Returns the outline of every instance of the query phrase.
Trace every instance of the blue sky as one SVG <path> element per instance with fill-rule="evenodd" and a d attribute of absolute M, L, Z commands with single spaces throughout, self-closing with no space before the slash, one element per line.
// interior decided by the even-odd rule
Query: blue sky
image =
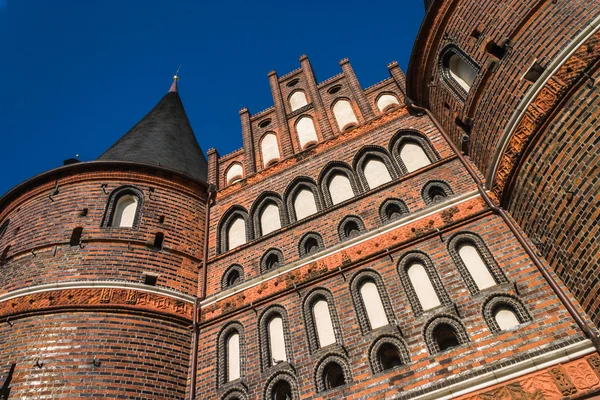
<path fill-rule="evenodd" d="M 241 131 L 238 110 L 246 106 L 252 114 L 273 105 L 266 73 L 275 69 L 280 76 L 299 67 L 299 55 L 308 54 L 319 82 L 340 72 L 339 60 L 348 56 L 363 88 L 389 77 L 386 65 L 396 59 L 405 70 L 423 14 L 423 0 L 415 0 L 371 3 L 367 1 L 250 1 L 138 0 L 0 0 L 0 44 L 3 58 L 0 64 L 0 130 L 2 149 L 0 156 L 0 195 L 29 177 L 61 165 L 63 160 L 79 154 L 82 161 L 95 159 L 150 110 L 167 91 L 177 67 L 181 65 L 180 94 L 203 151 L 215 146 L 222 155 L 241 147 Z"/>

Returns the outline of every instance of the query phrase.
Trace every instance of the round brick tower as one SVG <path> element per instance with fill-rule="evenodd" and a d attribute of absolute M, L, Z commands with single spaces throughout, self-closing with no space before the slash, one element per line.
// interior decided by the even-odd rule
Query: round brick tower
<path fill-rule="evenodd" d="M 600 268 L 600 232 L 597 212 L 600 196 L 598 137 L 600 42 L 600 1 L 559 1 L 539 0 L 533 1 L 449 0 L 431 2 L 413 50 L 408 72 L 408 96 L 416 103 L 430 109 L 450 135 L 483 173 L 487 186 L 497 194 L 506 208 L 596 323 L 600 327 L 599 277 L 597 272 Z"/>
<path fill-rule="evenodd" d="M 0 201 L 0 249 L 1 253 L 0 296 L 0 376 L 7 377 L 0 385 L 0 398 L 73 398 L 82 396 L 97 398 L 185 398 L 191 359 L 194 304 L 198 287 L 198 270 L 201 265 L 206 202 L 206 161 L 188 121 L 175 84 L 153 110 L 96 161 L 71 163 L 32 178 L 8 192 Z"/>

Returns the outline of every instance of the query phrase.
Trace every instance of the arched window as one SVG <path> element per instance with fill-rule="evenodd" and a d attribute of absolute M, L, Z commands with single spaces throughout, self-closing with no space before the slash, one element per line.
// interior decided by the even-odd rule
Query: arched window
<path fill-rule="evenodd" d="M 445 81 L 455 92 L 463 97 L 469 92 L 479 72 L 479 67 L 474 64 L 464 53 L 455 46 L 449 46 L 442 51 L 441 62 L 442 71 L 441 75 Z"/>
<path fill-rule="evenodd" d="M 385 335 L 378 338 L 372 345 L 369 351 L 369 357 L 373 371 L 376 374 L 385 371 L 407 364 L 410 360 L 406 344 L 403 339 L 394 335 Z"/>
<path fill-rule="evenodd" d="M 313 120 L 309 117 L 303 115 L 296 124 L 296 129 L 298 136 L 299 142 L 301 149 L 304 149 L 310 145 L 318 142 L 317 132 L 316 132 Z"/>
<path fill-rule="evenodd" d="M 406 174 L 420 169 L 439 159 L 439 157 L 432 147 L 426 136 L 416 131 L 410 130 L 399 130 L 390 141 L 390 150 L 403 173 Z"/>
<path fill-rule="evenodd" d="M 227 270 L 224 274 L 222 279 L 221 284 L 222 289 L 226 289 L 237 285 L 243 282 L 244 278 L 244 274 L 243 269 L 240 265 L 233 265 L 227 269 Z"/>
<path fill-rule="evenodd" d="M 337 315 L 333 297 L 329 291 L 324 289 L 313 289 L 306 297 L 303 303 L 303 311 L 309 344 L 310 353 L 312 353 L 319 349 L 335 343 L 341 343 L 341 333 L 339 320 Z"/>
<path fill-rule="evenodd" d="M 358 236 L 365 231 L 365 227 L 363 221 L 359 217 L 355 216 L 346 216 L 338 226 L 338 235 L 342 241 L 354 238 Z"/>
<path fill-rule="evenodd" d="M 295 195 L 293 203 L 296 219 L 300 220 L 314 214 L 318 211 L 315 199 L 314 193 L 307 188 L 302 188 Z"/>
<path fill-rule="evenodd" d="M 495 295 L 485 301 L 483 308 L 483 315 L 492 333 L 497 333 L 514 328 L 524 323 L 531 321 L 531 317 L 519 299 L 510 295 Z"/>
<path fill-rule="evenodd" d="M 241 164 L 236 162 L 237 163 L 232 163 L 227 170 L 226 177 L 226 181 L 227 185 L 229 185 L 234 183 L 242 179 L 244 175 L 243 170 L 243 168 Z"/>
<path fill-rule="evenodd" d="M 396 96 L 389 94 L 383 94 L 378 98 L 377 102 L 377 106 L 379 110 L 383 113 L 398 106 L 400 104 Z"/>
<path fill-rule="evenodd" d="M 434 318 L 426 324 L 425 333 L 425 340 L 429 349 L 430 354 L 436 354 L 462 345 L 468 342 L 468 337 L 465 329 L 461 322 L 454 317 L 448 315 Z"/>
<path fill-rule="evenodd" d="M 354 166 L 361 181 L 366 189 L 373 189 L 391 181 L 398 176 L 386 150 L 377 146 L 367 146 L 359 151 L 354 158 Z"/>
<path fill-rule="evenodd" d="M 395 319 L 389 299 L 385 290 L 383 282 L 380 275 L 374 271 L 370 270 L 363 270 L 356 274 L 350 283 L 351 293 L 362 334 L 366 334 L 373 330 L 387 325 Z"/>
<path fill-rule="evenodd" d="M 427 205 L 431 205 L 439 203 L 444 201 L 449 196 L 454 195 L 450 187 L 447 183 L 440 181 L 429 181 L 424 187 L 422 191 L 422 195 L 424 200 Z"/>
<path fill-rule="evenodd" d="M 287 318 L 287 314 L 284 308 L 279 306 L 272 306 L 261 314 L 259 321 L 259 342 L 261 346 L 261 357 L 262 369 L 265 370 L 280 363 L 291 361 L 291 340 L 289 336 L 289 327 Z"/>
<path fill-rule="evenodd" d="M 264 135 L 261 141 L 261 150 L 263 161 L 263 166 L 265 168 L 273 162 L 280 160 L 280 155 L 277 137 L 274 133 L 268 133 Z"/>
<path fill-rule="evenodd" d="M 360 185 L 358 184 L 353 171 L 347 164 L 338 161 L 334 161 L 327 164 L 321 173 L 319 178 L 320 186 L 323 192 L 325 204 L 331 206 L 341 203 L 352 198 L 361 191 Z"/>
<path fill-rule="evenodd" d="M 436 292 L 423 265 L 419 263 L 413 263 L 408 267 L 407 272 L 412 285 L 414 288 L 422 308 L 425 311 L 438 306 L 441 304 Z"/>
<path fill-rule="evenodd" d="M 400 151 L 400 156 L 403 162 L 406 167 L 408 173 L 415 171 L 424 167 L 431 164 L 431 162 L 422 148 L 418 144 L 407 142 L 401 146 Z"/>
<path fill-rule="evenodd" d="M 301 177 L 296 179 L 288 185 L 286 192 L 285 199 L 289 215 L 290 222 L 295 222 L 307 217 L 316 213 L 321 209 L 319 192 L 316 185 L 312 179 L 304 177 Z"/>
<path fill-rule="evenodd" d="M 470 232 L 459 232 L 448 241 L 448 249 L 452 258 L 461 274 L 472 295 L 476 295 L 483 290 L 501 283 L 508 283 L 507 279 L 480 237 Z"/>
<path fill-rule="evenodd" d="M 143 200 L 143 195 L 141 191 L 134 187 L 126 186 L 115 189 L 110 195 L 103 223 L 103 226 L 107 226 L 119 228 L 127 228 L 138 227 L 141 215 L 141 207 Z"/>
<path fill-rule="evenodd" d="M 234 206 L 225 213 L 221 219 L 217 236 L 217 252 L 219 253 L 231 250 L 246 243 L 252 239 L 252 230 L 247 211 L 242 207 L 238 206 Z"/>
<path fill-rule="evenodd" d="M 246 243 L 247 242 L 246 231 L 246 221 L 240 215 L 232 220 L 227 230 L 227 251 L 235 248 Z"/>
<path fill-rule="evenodd" d="M 281 223 L 279 207 L 274 203 L 267 203 L 262 209 L 260 213 L 260 226 L 262 235 L 265 235 L 281 228 L 282 227 Z"/>
<path fill-rule="evenodd" d="M 272 400 L 293 400 L 292 388 L 288 381 L 283 380 L 277 382 L 274 386 L 271 395 Z"/>
<path fill-rule="evenodd" d="M 374 282 L 370 281 L 365 281 L 360 287 L 360 294 L 364 305 L 371 329 L 375 329 L 389 324 L 383 304 L 380 297 L 378 289 Z"/>
<path fill-rule="evenodd" d="M 313 232 L 309 232 L 304 235 L 301 239 L 299 243 L 299 253 L 300 257 L 307 256 L 316 253 L 324 248 L 324 243 L 322 237 L 317 233 Z"/>
<path fill-rule="evenodd" d="M 83 227 L 77 227 L 73 229 L 70 239 L 70 246 L 77 246 L 81 244 L 82 239 Z"/>
<path fill-rule="evenodd" d="M 267 383 L 264 394 L 264 400 L 299 400 L 299 395 L 296 380 L 292 375 L 292 372 L 287 370 L 278 373 L 270 378 Z"/>
<path fill-rule="evenodd" d="M 304 92 L 300 90 L 295 90 L 292 94 L 289 99 L 291 110 L 294 111 L 298 109 L 303 107 L 308 104 L 306 96 Z"/>
<path fill-rule="evenodd" d="M 350 369 L 347 360 L 340 354 L 334 354 L 326 355 L 319 360 L 315 372 L 315 383 L 318 392 L 329 390 L 342 386 L 351 381 Z"/>
<path fill-rule="evenodd" d="M 387 199 L 380 207 L 379 211 L 380 217 L 383 223 L 387 223 L 392 222 L 401 218 L 409 213 L 408 207 L 406 205 L 402 200 L 394 199 Z"/>
<path fill-rule="evenodd" d="M 218 336 L 217 352 L 218 370 L 218 386 L 222 386 L 227 383 L 237 380 L 243 377 L 245 372 L 245 358 L 244 327 L 238 322 L 231 322 L 222 329 Z"/>
<path fill-rule="evenodd" d="M 398 262 L 398 270 L 404 289 L 415 315 L 420 316 L 423 312 L 441 305 L 447 305 L 451 304 L 450 299 L 445 291 L 440 278 L 436 271 L 434 266 L 430 259 L 426 254 L 419 251 L 411 251 L 400 258 Z"/>
<path fill-rule="evenodd" d="M 261 269 L 261 273 L 265 273 L 276 269 L 283 265 L 283 256 L 282 252 L 278 249 L 274 248 L 267 250 L 261 259 L 260 264 Z"/>
<path fill-rule="evenodd" d="M 335 102 L 333 108 L 333 112 L 339 128 L 343 133 L 347 128 L 358 125 L 358 121 L 354 113 L 352 106 L 348 100 L 343 99 Z"/>

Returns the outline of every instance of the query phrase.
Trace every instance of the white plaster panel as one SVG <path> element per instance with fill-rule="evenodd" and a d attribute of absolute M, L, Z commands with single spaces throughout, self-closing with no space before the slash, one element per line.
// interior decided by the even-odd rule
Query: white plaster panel
<path fill-rule="evenodd" d="M 451 77 L 466 91 L 469 92 L 470 89 L 477 76 L 477 72 L 459 56 L 454 54 L 450 57 L 449 64 L 449 69 Z"/>
<path fill-rule="evenodd" d="M 314 214 L 317 212 L 317 208 L 313 192 L 307 189 L 301 189 L 296 195 L 294 199 L 294 208 L 296 215 L 296 219 L 299 220 Z"/>
<path fill-rule="evenodd" d="M 438 306 L 441 304 L 435 290 L 423 265 L 418 263 L 414 263 L 408 269 L 408 275 L 417 295 L 419 301 L 423 310 L 428 310 Z"/>
<path fill-rule="evenodd" d="M 278 362 L 287 360 L 287 356 L 286 351 L 282 317 L 275 317 L 268 323 L 270 352 L 272 358 L 271 362 L 274 366 L 276 361 Z"/>
<path fill-rule="evenodd" d="M 277 205 L 271 203 L 264 207 L 260 216 L 261 230 L 263 235 L 265 235 L 281 228 L 281 223 L 279 209 Z"/>
<path fill-rule="evenodd" d="M 336 102 L 333 108 L 333 112 L 336 120 L 338 124 L 340 130 L 344 130 L 347 125 L 353 123 L 357 124 L 358 122 L 351 105 L 349 101 L 345 100 L 341 100 Z"/>
<path fill-rule="evenodd" d="M 117 227 L 132 227 L 134 222 L 138 204 L 138 201 L 136 197 L 131 195 L 124 195 L 119 198 L 116 205 L 115 209 L 115 213 L 113 219 L 112 226 Z"/>
<path fill-rule="evenodd" d="M 289 99 L 291 110 L 294 111 L 308 104 L 306 96 L 304 92 L 300 91 L 295 91 L 290 97 Z"/>
<path fill-rule="evenodd" d="M 227 172 L 226 177 L 227 184 L 231 184 L 243 178 L 243 170 L 242 165 L 238 163 L 233 163 L 229 168 Z"/>
<path fill-rule="evenodd" d="M 505 308 L 502 308 L 496 313 L 494 317 L 497 323 L 501 330 L 507 330 L 514 327 L 518 326 L 520 323 L 513 311 Z"/>
<path fill-rule="evenodd" d="M 394 96 L 389 94 L 384 94 L 378 99 L 377 104 L 378 108 L 382 113 L 386 108 L 387 107 L 391 105 L 398 105 L 399 103 L 398 99 Z"/>
<path fill-rule="evenodd" d="M 368 318 L 372 329 L 375 329 L 389 324 L 377 287 L 373 282 L 367 280 L 360 288 L 360 293 L 363 300 Z"/>
<path fill-rule="evenodd" d="M 400 150 L 400 156 L 409 173 L 417 170 L 431 164 L 429 159 L 423 149 L 418 144 L 410 143 L 405 143 Z"/>
<path fill-rule="evenodd" d="M 301 148 L 304 149 L 307 144 L 318 142 L 318 137 L 314 125 L 313 120 L 309 117 L 301 117 L 296 125 L 297 132 Z"/>
<path fill-rule="evenodd" d="M 364 174 L 370 189 L 373 189 L 386 183 L 392 180 L 391 176 L 385 164 L 380 160 L 375 158 L 371 158 L 367 160 L 364 166 Z"/>
<path fill-rule="evenodd" d="M 313 307 L 313 312 L 316 328 L 319 345 L 319 347 L 324 347 L 336 342 L 335 335 L 328 304 L 326 300 L 318 300 Z"/>
<path fill-rule="evenodd" d="M 280 160 L 280 155 L 277 138 L 275 134 L 269 133 L 262 138 L 261 144 L 261 148 L 263 159 L 263 166 L 265 167 L 273 160 Z"/>
<path fill-rule="evenodd" d="M 478 251 L 473 245 L 465 244 L 460 247 L 458 252 L 468 270 L 479 289 L 482 290 L 496 285 L 496 283 L 488 268 L 482 259 Z"/>
<path fill-rule="evenodd" d="M 328 188 L 331 195 L 332 201 L 334 205 L 340 203 L 353 197 L 354 193 L 350 181 L 347 176 L 340 173 L 337 173 L 330 179 Z"/>
<path fill-rule="evenodd" d="M 235 333 L 228 338 L 227 345 L 227 380 L 232 381 L 238 379 L 240 376 L 240 339 L 239 334 Z"/>
<path fill-rule="evenodd" d="M 238 217 L 231 223 L 229 227 L 227 232 L 228 236 L 228 251 L 239 246 L 246 243 L 246 230 L 245 221 L 242 217 Z"/>

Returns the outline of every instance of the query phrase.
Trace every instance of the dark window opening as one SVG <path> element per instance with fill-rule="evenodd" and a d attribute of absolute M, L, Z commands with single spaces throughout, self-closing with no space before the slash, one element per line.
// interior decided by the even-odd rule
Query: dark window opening
<path fill-rule="evenodd" d="M 471 126 L 468 124 L 462 121 L 460 118 L 456 117 L 455 119 L 455 123 L 462 131 L 466 133 L 470 133 L 471 129 Z"/>
<path fill-rule="evenodd" d="M 455 330 L 451 327 L 447 325 L 440 325 L 436 327 L 433 333 L 433 337 L 439 347 L 440 351 L 444 351 L 455 347 L 459 347 L 460 343 L 456 334 Z"/>
<path fill-rule="evenodd" d="M 261 128 L 265 128 L 268 127 L 271 123 L 271 119 L 267 119 L 262 121 L 257 125 Z"/>
<path fill-rule="evenodd" d="M 232 270 L 229 274 L 226 281 L 228 287 L 231 287 L 236 285 L 240 283 L 241 279 L 240 272 L 236 270 Z"/>
<path fill-rule="evenodd" d="M 384 371 L 394 368 L 403 364 L 399 353 L 397 349 L 393 344 L 389 343 L 384 343 L 379 349 L 377 355 L 381 366 Z"/>
<path fill-rule="evenodd" d="M 502 59 L 505 56 L 506 52 L 506 47 L 497 45 L 495 42 L 491 41 L 486 45 L 486 52 L 498 59 Z"/>
<path fill-rule="evenodd" d="M 165 222 L 165 216 L 163 215 L 159 217 L 159 223 L 162 224 Z"/>
<path fill-rule="evenodd" d="M 278 268 L 280 265 L 279 257 L 275 254 L 272 254 L 267 257 L 266 263 L 265 261 L 266 269 L 268 270 L 272 270 Z"/>
<path fill-rule="evenodd" d="M 344 227 L 344 233 L 345 237 L 349 239 L 352 238 L 356 237 L 360 235 L 360 229 L 357 223 L 353 221 L 349 221 Z"/>
<path fill-rule="evenodd" d="M 305 254 L 307 254 L 307 255 L 316 253 L 319 249 L 319 245 L 316 239 L 314 238 L 311 238 L 307 239 L 304 246 L 305 250 Z"/>
<path fill-rule="evenodd" d="M 157 283 L 158 275 L 154 274 L 144 274 L 144 284 L 152 286 L 155 286 Z"/>
<path fill-rule="evenodd" d="M 444 108 L 449 110 L 450 109 L 450 105 L 446 102 L 445 101 L 443 105 L 444 107 Z"/>
<path fill-rule="evenodd" d="M 447 196 L 447 195 L 442 188 L 436 187 L 432 187 L 429 191 L 429 196 L 433 204 L 434 203 L 438 203 L 443 201 Z"/>
<path fill-rule="evenodd" d="M 77 246 L 81 244 L 82 237 L 83 227 L 76 227 L 72 232 L 72 234 L 70 240 L 70 246 Z"/>
<path fill-rule="evenodd" d="M 292 87 L 299 83 L 299 79 L 298 78 L 294 78 L 296 79 L 293 79 L 286 84 L 287 87 Z"/>
<path fill-rule="evenodd" d="M 290 384 L 286 380 L 282 380 L 277 382 L 274 386 L 272 390 L 272 397 L 271 395 L 272 400 L 293 400 L 292 393 L 292 389 Z"/>
<path fill-rule="evenodd" d="M 82 217 L 84 217 L 88 215 L 89 210 L 88 208 L 84 208 L 80 211 L 79 215 Z"/>
<path fill-rule="evenodd" d="M 330 94 L 334 94 L 340 91 L 341 89 L 341 85 L 335 85 L 329 89 L 328 90 L 327 92 Z"/>
<path fill-rule="evenodd" d="M 471 34 L 471 38 L 472 37 L 476 39 L 479 39 L 481 35 L 481 31 L 477 28 L 473 30 Z"/>
<path fill-rule="evenodd" d="M 10 220 L 6 220 L 0 227 L 0 240 L 3 237 L 8 228 Z"/>
<path fill-rule="evenodd" d="M 465 155 L 469 155 L 470 145 L 470 137 L 467 133 L 463 133 L 461 136 L 461 150 Z"/>
<path fill-rule="evenodd" d="M 403 213 L 402 212 L 401 207 L 396 204 L 391 204 L 386 207 L 385 214 L 387 218 L 389 221 L 393 221 L 401 218 Z"/>
<path fill-rule="evenodd" d="M 537 62 L 535 62 L 524 76 L 524 80 L 525 79 L 533 83 L 537 81 L 545 71 L 544 67 L 543 67 Z"/>
<path fill-rule="evenodd" d="M 345 379 L 342 367 L 338 364 L 334 362 L 330 362 L 324 369 L 323 378 L 325 386 L 325 390 L 327 390 L 341 386 L 345 385 Z"/>
<path fill-rule="evenodd" d="M 6 247 L 0 256 L 0 265 L 4 265 L 6 262 L 7 257 L 8 259 L 8 254 L 11 248 L 10 244 L 9 246 Z"/>
<path fill-rule="evenodd" d="M 153 248 L 156 250 L 162 250 L 163 246 L 164 238 L 164 234 L 160 232 L 158 233 L 156 233 L 153 245 Z"/>

